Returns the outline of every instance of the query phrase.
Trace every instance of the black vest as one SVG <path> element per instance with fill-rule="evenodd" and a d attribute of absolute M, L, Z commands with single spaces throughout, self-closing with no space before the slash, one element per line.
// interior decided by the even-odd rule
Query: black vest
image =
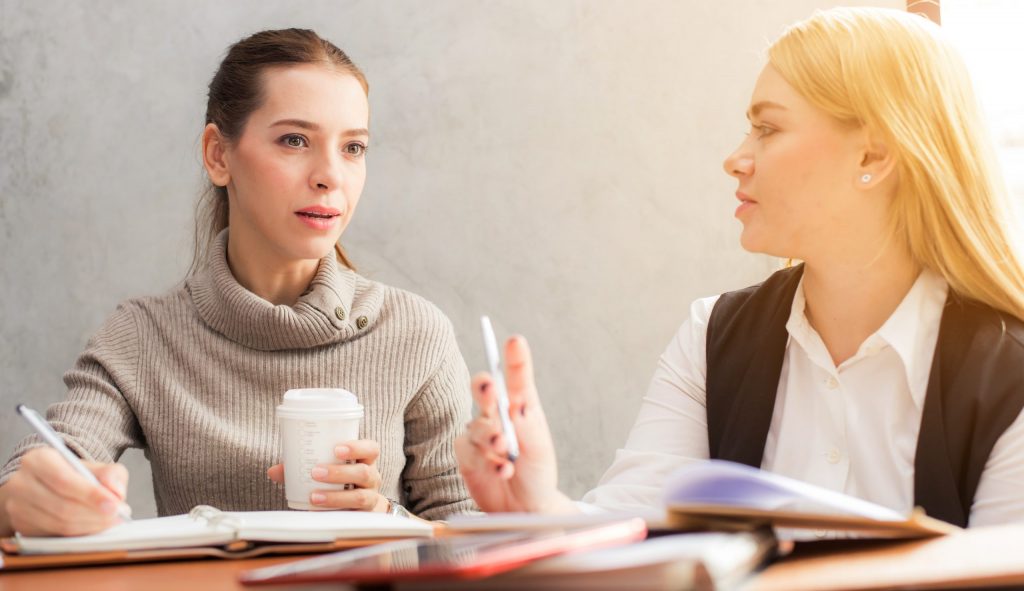
<path fill-rule="evenodd" d="M 965 527 L 984 466 L 997 439 L 1017 417 L 1024 405 L 1024 322 L 972 300 L 963 299 L 950 291 L 944 308 L 928 384 L 915 457 L 914 502 L 933 517 Z M 762 284 L 722 295 L 712 311 L 707 330 L 707 411 L 710 457 L 760 467 L 772 416 L 788 338 L 786 326 L 803 265 L 776 272 Z"/>

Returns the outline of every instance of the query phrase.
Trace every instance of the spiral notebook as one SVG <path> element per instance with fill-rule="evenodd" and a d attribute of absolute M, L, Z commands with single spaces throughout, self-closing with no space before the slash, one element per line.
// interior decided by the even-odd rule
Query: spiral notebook
<path fill-rule="evenodd" d="M 433 537 L 434 527 L 422 521 L 384 514 L 346 511 L 279 511 L 229 512 L 206 506 L 197 506 L 189 514 L 130 521 L 93 535 L 69 537 L 33 537 L 17 535 L 0 541 L 3 554 L 2 570 L 76 564 L 173 559 L 206 556 L 229 558 L 243 558 L 267 554 L 327 551 L 405 538 Z"/>

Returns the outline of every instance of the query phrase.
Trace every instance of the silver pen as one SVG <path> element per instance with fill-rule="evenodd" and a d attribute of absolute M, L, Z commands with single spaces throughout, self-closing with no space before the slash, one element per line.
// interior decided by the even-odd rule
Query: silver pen
<path fill-rule="evenodd" d="M 95 476 L 65 444 L 61 437 L 56 433 L 45 419 L 36 411 L 20 403 L 16 408 L 17 412 L 31 425 L 36 432 L 46 443 L 57 451 L 71 466 L 77 472 L 95 486 L 105 488 Z M 118 516 L 125 522 L 131 521 L 130 512 L 126 505 L 122 502 L 118 509 Z"/>
<path fill-rule="evenodd" d="M 496 338 L 490 321 L 487 316 L 481 316 L 481 324 L 485 350 L 496 394 L 499 418 L 501 423 L 503 436 L 507 444 L 508 450 L 507 456 L 511 462 L 515 462 L 519 455 L 520 450 L 516 433 L 509 416 L 509 399 L 500 360 Z"/>

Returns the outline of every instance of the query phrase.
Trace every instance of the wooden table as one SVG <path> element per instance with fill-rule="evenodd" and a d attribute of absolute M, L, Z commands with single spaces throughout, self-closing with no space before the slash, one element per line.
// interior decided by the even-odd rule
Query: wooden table
<path fill-rule="evenodd" d="M 163 590 L 186 591 L 214 591 L 250 589 L 237 583 L 237 574 L 243 570 L 294 560 L 301 557 L 291 556 L 278 556 L 239 560 L 211 559 L 51 569 L 40 570 L 0 572 L 0 591 L 142 591 L 159 591 Z"/>
<path fill-rule="evenodd" d="M 1024 589 L 1024 524 L 1009 524 L 998 526 L 978 527 L 936 538 L 895 542 L 868 541 L 826 542 L 805 546 L 805 550 L 771 565 L 748 582 L 743 591 L 872 591 L 890 589 Z"/>

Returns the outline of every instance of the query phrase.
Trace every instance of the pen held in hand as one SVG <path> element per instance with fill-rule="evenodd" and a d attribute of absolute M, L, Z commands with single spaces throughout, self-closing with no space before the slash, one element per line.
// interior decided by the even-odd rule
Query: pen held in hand
<path fill-rule="evenodd" d="M 481 323 L 484 345 L 490 372 L 492 376 L 498 409 L 498 413 L 503 435 L 507 444 L 508 450 L 507 457 L 511 462 L 515 462 L 519 455 L 519 446 L 517 437 L 509 415 L 509 400 L 496 339 L 489 317 L 481 316 Z"/>
<path fill-rule="evenodd" d="M 23 404 L 19 404 L 16 408 L 17 412 L 28 422 L 33 429 L 44 441 L 48 445 L 53 448 L 69 463 L 72 468 L 92 484 L 98 487 L 104 487 L 95 476 L 65 444 L 62 439 L 39 413 Z M 121 503 L 117 515 L 124 522 L 131 522 L 130 510 L 126 504 Z"/>

